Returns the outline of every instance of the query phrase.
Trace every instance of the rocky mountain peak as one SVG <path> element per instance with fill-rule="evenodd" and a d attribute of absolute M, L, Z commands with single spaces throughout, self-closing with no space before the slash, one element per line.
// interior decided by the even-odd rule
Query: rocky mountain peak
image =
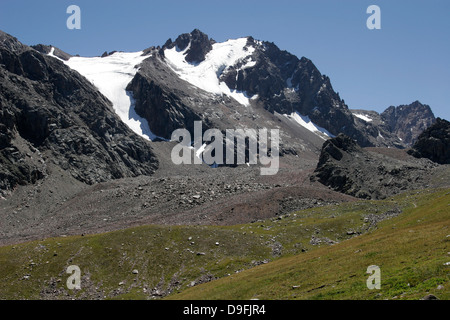
<path fill-rule="evenodd" d="M 418 101 L 416 101 L 408 105 L 392 106 L 386 109 L 381 115 L 383 120 L 390 128 L 391 132 L 398 136 L 407 146 L 413 145 L 421 133 L 436 121 L 435 117 L 430 107 Z"/>
<path fill-rule="evenodd" d="M 280 48 L 272 42 L 256 40 L 252 37 L 240 38 L 214 45 L 215 41 L 196 28 L 190 33 L 181 34 L 174 42 L 170 38 L 159 51 L 159 56 L 151 59 L 153 64 L 158 64 L 157 57 L 163 57 L 161 63 L 180 77 L 194 86 L 213 94 L 219 93 L 239 98 L 235 101 L 245 104 L 257 103 L 270 113 L 290 116 L 296 113 L 308 118 L 312 123 L 334 135 L 343 133 L 355 140 L 363 147 L 370 146 L 406 146 L 388 127 L 382 120 L 372 123 L 359 119 L 352 114 L 345 102 L 333 88 L 331 79 L 320 72 L 311 60 L 305 57 L 300 58 Z M 130 86 L 129 91 L 133 91 L 138 112 L 150 122 L 156 121 L 152 114 L 161 107 L 149 97 L 141 97 L 142 88 Z M 169 128 L 188 127 L 187 118 L 169 117 L 164 126 Z M 141 73 L 156 83 L 161 81 L 155 78 L 155 70 L 149 71 L 151 62 L 141 67 Z M 214 74 L 205 77 L 206 70 L 214 70 Z M 169 86 L 172 97 L 174 85 L 172 82 Z M 167 134 L 167 130 L 162 130 L 159 134 Z M 188 89 L 188 95 L 192 95 L 192 89 Z M 170 66 L 177 66 L 176 71 Z M 185 65 L 185 61 L 192 65 Z M 145 102 L 146 106 L 140 104 Z"/>
<path fill-rule="evenodd" d="M 182 51 L 189 47 L 185 54 L 186 54 L 185 60 L 190 63 L 198 63 L 202 62 L 205 58 L 206 54 L 212 50 L 212 46 L 215 42 L 214 40 L 209 38 L 210 37 L 198 29 L 194 29 L 191 33 L 186 33 L 179 35 L 175 41 L 170 40 L 169 38 L 163 47 L 161 53 L 165 49 L 171 49 L 177 46 L 177 50 Z"/>

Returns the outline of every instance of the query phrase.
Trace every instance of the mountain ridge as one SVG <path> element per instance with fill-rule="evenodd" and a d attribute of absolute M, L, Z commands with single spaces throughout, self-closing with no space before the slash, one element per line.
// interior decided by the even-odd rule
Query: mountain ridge
<path fill-rule="evenodd" d="M 70 60 L 64 60 L 63 51 L 52 46 L 27 46 L 5 33 L 0 33 L 0 174 L 1 199 L 0 212 L 3 223 L 0 229 L 1 241 L 13 241 L 51 234 L 106 231 L 144 223 L 191 224 L 221 224 L 244 223 L 307 207 L 350 200 L 354 198 L 309 179 L 317 166 L 324 142 L 344 131 L 361 146 L 406 147 L 390 130 L 386 124 L 368 122 L 354 114 L 332 88 L 330 79 L 319 71 L 310 59 L 296 57 L 268 42 L 259 41 L 249 37 L 218 43 L 198 32 L 178 38 L 185 43 L 179 48 L 170 41 L 165 46 L 146 48 L 128 60 L 118 59 L 128 55 L 116 52 L 92 58 L 86 58 L 67 55 Z M 277 176 L 259 177 L 260 164 L 225 166 L 213 169 L 205 165 L 174 165 L 170 154 L 177 141 L 169 141 L 174 130 L 185 128 L 193 135 L 195 121 L 201 121 L 203 133 L 209 129 L 219 129 L 222 133 L 228 129 L 280 129 L 280 164 Z M 110 87 L 104 85 L 125 73 L 132 81 L 119 88 L 125 99 L 121 113 L 133 120 L 136 114 L 146 120 L 152 132 L 163 139 L 145 139 L 119 117 L 114 101 L 108 99 Z M 206 66 L 214 67 L 210 81 L 197 84 L 195 76 Z M 115 69 L 95 70 L 95 61 L 102 61 L 102 66 Z M 192 40 L 198 47 L 186 61 Z M 92 73 L 108 73 L 107 77 L 91 77 Z M 202 157 L 201 151 L 191 148 L 193 156 Z M 76 59 L 83 68 L 69 68 Z M 140 63 L 135 66 L 134 60 L 138 54 Z"/>
<path fill-rule="evenodd" d="M 241 70 L 235 66 L 229 66 L 227 72 L 220 74 L 219 81 L 225 83 L 231 91 L 242 92 L 257 97 L 268 111 L 283 114 L 291 114 L 296 111 L 310 118 L 315 124 L 326 129 L 335 135 L 341 132 L 353 138 L 362 146 L 387 146 L 403 148 L 410 147 L 421 132 L 435 121 L 431 108 L 416 101 L 411 104 L 388 108 L 380 114 L 380 123 L 376 125 L 354 117 L 351 111 L 345 103 L 333 89 L 330 79 L 326 75 L 322 75 L 310 59 L 304 57 L 298 58 L 285 50 L 281 50 L 272 42 L 255 40 L 252 36 L 247 36 L 248 45 L 257 48 L 255 55 L 256 65 L 252 68 Z M 184 33 L 179 35 L 174 42 L 169 38 L 164 45 L 143 50 L 146 55 L 157 54 L 164 59 L 164 51 L 175 47 L 181 51 L 188 50 L 184 54 L 187 63 L 201 64 L 217 42 L 198 29 L 194 29 L 191 33 Z M 416 110 L 407 110 L 418 105 L 423 107 L 424 118 L 419 115 L 411 116 Z M 405 126 L 406 116 L 414 126 L 413 133 L 399 127 Z M 72 56 L 55 47 L 54 54 L 65 59 Z M 145 114 L 148 121 L 152 117 L 148 116 L 149 111 L 139 102 L 140 117 Z M 34 49 L 40 49 L 40 52 L 48 54 L 50 50 L 49 46 L 35 45 Z M 293 97 L 289 91 L 299 87 L 301 82 L 303 88 L 300 93 Z M 275 73 L 261 74 L 260 70 L 273 70 L 278 69 Z M 298 70 L 288 66 L 296 64 L 302 66 Z M 403 116 L 395 115 L 400 113 L 392 110 L 404 110 Z M 188 124 L 178 122 L 174 127 Z M 312 86 L 307 83 L 316 78 Z M 153 119 L 154 126 L 161 126 Z M 169 138 L 167 131 L 162 136 Z M 130 82 L 129 90 L 134 91 Z M 189 112 L 184 108 L 184 112 Z"/>
<path fill-rule="evenodd" d="M 256 40 L 251 37 L 244 37 L 248 40 L 243 50 L 253 49 L 253 53 L 247 56 L 251 62 L 241 62 L 231 65 L 225 65 L 223 70 L 217 70 L 218 83 L 225 83 L 229 90 L 233 92 L 241 92 L 261 103 L 265 109 L 272 113 L 289 114 L 296 112 L 308 117 L 317 125 L 324 128 L 335 135 L 341 132 L 353 138 L 362 146 L 387 146 L 404 148 L 410 145 L 413 137 L 403 142 L 397 131 L 388 128 L 396 121 L 392 121 L 388 124 L 383 123 L 382 128 L 376 125 L 362 121 L 354 116 L 345 103 L 333 89 L 329 77 L 322 75 L 310 59 L 303 57 L 299 59 L 286 51 L 279 49 L 274 43 Z M 159 56 L 162 60 L 166 60 L 164 52 L 176 46 L 181 51 L 185 50 L 194 42 L 194 46 L 203 48 L 202 53 L 195 63 L 197 65 L 204 63 L 206 56 L 212 53 L 214 46 L 218 44 L 196 28 L 192 33 L 180 35 L 174 43 L 170 39 L 162 47 L 154 51 L 154 57 Z M 422 122 L 431 123 L 435 120 L 431 112 L 431 120 L 427 118 Z M 189 52 L 185 52 L 187 64 L 193 62 L 188 58 Z M 421 127 L 414 131 L 414 137 L 418 136 Z M 415 122 L 421 122 L 420 115 L 417 115 Z M 404 123 L 403 119 L 399 119 L 398 122 Z"/>

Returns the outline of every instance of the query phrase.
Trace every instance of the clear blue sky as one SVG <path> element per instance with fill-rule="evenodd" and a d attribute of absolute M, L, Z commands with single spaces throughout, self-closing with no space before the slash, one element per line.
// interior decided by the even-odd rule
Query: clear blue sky
<path fill-rule="evenodd" d="M 69 53 L 85 56 L 95 56 L 111 50 L 138 51 L 153 45 L 162 45 L 168 39 L 198 28 L 218 41 L 250 35 L 257 39 L 274 42 L 281 48 L 300 57 L 304 56 L 311 59 L 321 72 L 329 76 L 334 88 L 351 108 L 359 108 L 382 111 L 391 105 L 408 104 L 416 100 L 431 106 L 436 116 L 450 120 L 450 0 L 444 0 L 286 0 L 269 1 L 263 0 L 198 0 L 184 1 L 166 0 L 162 1 L 134 0 L 120 1 L 108 0 L 48 0 L 42 1 L 0 0 L 0 29 L 15 36 L 25 44 L 51 44 Z M 73 3 L 81 8 L 81 30 L 70 30 L 66 29 L 67 7 Z M 367 15 L 366 10 L 371 3 L 381 7 L 381 30 L 368 30 L 366 26 Z"/>

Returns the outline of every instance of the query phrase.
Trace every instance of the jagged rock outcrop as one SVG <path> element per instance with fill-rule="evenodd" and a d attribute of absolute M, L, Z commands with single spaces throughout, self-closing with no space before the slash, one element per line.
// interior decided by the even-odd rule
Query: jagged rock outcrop
<path fill-rule="evenodd" d="M 436 123 L 424 131 L 418 138 L 412 149 L 408 151 L 408 153 L 418 158 L 427 158 L 439 164 L 450 164 L 450 122 L 444 119 L 437 118 Z"/>
<path fill-rule="evenodd" d="M 86 79 L 57 59 L 50 57 L 22 44 L 16 38 L 0 32 L 0 187 L 3 192 L 13 189 L 17 184 L 33 183 L 47 175 L 46 164 L 50 162 L 70 172 L 76 179 L 89 184 L 118 178 L 152 174 L 157 166 L 157 160 L 154 156 L 150 144 L 133 133 L 117 116 L 112 109 L 109 101 L 90 83 Z"/>
<path fill-rule="evenodd" d="M 401 159 L 391 157 L 378 153 L 374 150 L 370 151 L 362 148 L 352 139 L 342 134 L 334 138 L 329 140 L 324 143 L 318 164 L 316 169 L 311 177 L 311 181 L 317 181 L 337 191 L 360 198 L 369 199 L 382 199 L 405 190 L 417 189 L 423 187 L 427 184 L 427 179 L 430 172 L 436 165 L 427 160 L 423 161 L 417 161 L 412 157 L 406 155 Z"/>
<path fill-rule="evenodd" d="M 389 126 L 391 132 L 402 140 L 406 146 L 412 146 L 420 134 L 429 127 L 436 121 L 435 117 L 430 107 L 419 102 L 418 100 L 408 105 L 401 105 L 397 107 L 392 106 L 386 109 L 381 115 L 381 117 L 385 123 Z"/>
<path fill-rule="evenodd" d="M 216 43 L 213 39 L 209 39 L 209 37 L 198 29 L 194 29 L 191 33 L 180 34 L 174 42 L 169 38 L 161 50 L 162 55 L 164 49 L 171 49 L 176 46 L 178 50 L 183 51 L 189 46 L 189 48 L 186 52 L 185 60 L 190 63 L 199 63 L 203 61 L 207 53 L 212 50 L 212 44 Z"/>

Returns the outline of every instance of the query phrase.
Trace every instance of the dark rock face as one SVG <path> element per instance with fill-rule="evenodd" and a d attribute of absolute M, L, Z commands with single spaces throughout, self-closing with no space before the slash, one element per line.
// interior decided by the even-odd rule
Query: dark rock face
<path fill-rule="evenodd" d="M 220 79 L 226 83 L 230 89 L 245 92 L 250 96 L 257 95 L 268 111 L 283 114 L 290 114 L 296 111 L 303 115 L 308 116 L 316 124 L 326 129 L 333 134 L 336 135 L 342 132 L 356 139 L 361 145 L 368 146 L 376 145 L 370 140 L 369 136 L 354 124 L 355 120 L 345 103 L 334 90 L 328 77 L 321 74 L 312 61 L 304 57 L 300 59 L 286 51 L 280 50 L 275 44 L 268 42 L 259 43 L 249 36 L 247 46 L 254 46 L 256 50 L 252 58 L 256 63 L 255 67 L 240 69 L 240 65 L 224 70 Z"/>
<path fill-rule="evenodd" d="M 0 30 L 0 45 L 1 47 L 13 52 L 20 53 L 26 50 L 27 50 L 28 47 L 19 42 L 18 39 Z"/>
<path fill-rule="evenodd" d="M 408 151 L 408 153 L 418 158 L 427 158 L 439 164 L 450 164 L 450 122 L 446 120 L 437 118 L 436 123 L 424 131 L 418 138 L 412 149 Z"/>
<path fill-rule="evenodd" d="M 105 51 L 101 56 L 103 58 L 110 56 L 117 52 L 118 51 L 113 51 L 108 53 L 108 52 Z"/>
<path fill-rule="evenodd" d="M 279 50 L 273 43 L 265 42 L 260 44 L 256 43 L 253 38 L 249 37 L 247 43 L 247 47 L 254 47 L 256 50 L 252 57 L 252 61 L 256 61 L 256 66 L 249 68 L 241 69 L 243 63 L 231 66 L 224 70 L 220 76 L 220 80 L 226 83 L 229 88 L 246 93 L 251 96 L 258 94 L 261 99 L 269 99 L 282 91 L 287 87 L 286 80 L 289 78 L 292 67 L 299 63 L 298 58 L 285 51 Z M 286 113 L 292 111 L 292 108 L 286 108 L 286 110 L 277 110 L 281 113 Z M 269 106 L 267 109 L 274 109 Z"/>
<path fill-rule="evenodd" d="M 166 90 L 161 86 L 146 77 L 141 73 L 137 73 L 126 89 L 132 91 L 133 95 L 136 99 L 135 109 L 138 114 L 147 120 L 152 131 L 155 135 L 169 139 L 173 131 L 179 128 L 185 128 L 193 133 L 194 121 L 201 121 L 200 116 L 182 102 L 180 98 L 172 92 Z"/>
<path fill-rule="evenodd" d="M 185 60 L 190 63 L 199 63 L 203 61 L 207 53 L 212 50 L 212 45 L 215 41 L 211 39 L 205 34 L 198 29 L 194 29 L 191 33 L 186 33 L 179 36 L 177 38 L 173 43 L 170 38 L 163 47 L 163 49 L 171 49 L 177 47 L 178 50 L 183 51 L 190 45 L 189 49 L 187 50 Z"/>
<path fill-rule="evenodd" d="M 419 102 L 420 101 L 416 101 L 408 105 L 403 105 L 396 107 L 392 106 L 385 110 L 381 115 L 382 118 L 389 127 L 392 133 L 402 139 L 403 142 L 408 146 L 412 146 L 415 142 L 417 138 L 422 132 L 433 124 L 436 120 L 434 115 L 430 107 Z"/>
<path fill-rule="evenodd" d="M 311 179 L 313 181 L 318 181 L 323 184 L 328 186 L 337 191 L 360 198 L 369 199 L 382 199 L 405 190 L 414 189 L 422 187 L 428 183 L 426 179 L 429 173 L 435 166 L 432 162 L 426 161 L 416 161 L 411 157 L 405 156 L 403 160 L 393 158 L 371 151 L 364 149 L 357 145 L 355 141 L 345 135 L 341 134 L 334 138 L 329 140 L 324 143 L 318 164 Z"/>
<path fill-rule="evenodd" d="M 116 116 L 107 99 L 103 96 L 84 78 L 53 57 L 46 56 L 35 50 L 21 44 L 14 38 L 6 34 L 0 34 L 0 186 L 2 190 L 10 190 L 18 184 L 32 183 L 48 174 L 46 164 L 50 161 L 71 173 L 76 179 L 89 184 L 118 178 L 152 174 L 158 165 L 154 156 L 149 143 L 137 136 Z"/>
<path fill-rule="evenodd" d="M 0 125 L 0 183 L 0 195 L 6 190 L 10 190 L 17 185 L 23 185 L 36 182 L 38 180 L 43 178 L 45 174 L 43 166 L 32 161 L 23 161 L 31 156 L 29 152 L 11 144 L 11 140 L 5 126 L 4 125 Z"/>

